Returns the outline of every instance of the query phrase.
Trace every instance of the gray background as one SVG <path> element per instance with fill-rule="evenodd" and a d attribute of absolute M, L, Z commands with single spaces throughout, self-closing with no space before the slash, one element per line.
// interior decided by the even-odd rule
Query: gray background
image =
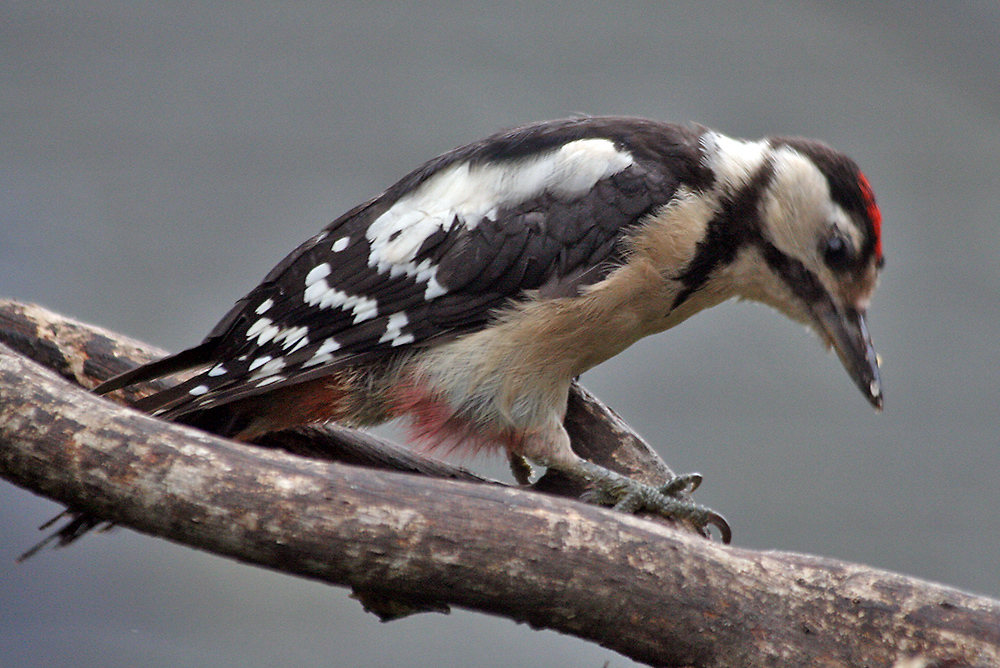
<path fill-rule="evenodd" d="M 814 337 L 757 305 L 727 304 L 633 348 L 584 377 L 584 382 L 655 443 L 674 468 L 707 475 L 697 498 L 728 516 L 741 546 L 823 553 L 1000 597 L 1000 453 L 996 412 L 1000 375 L 998 274 L 1000 182 L 1000 10 L 994 1 L 877 5 L 866 2 L 734 2 L 352 3 L 294 2 L 272 6 L 194 2 L 0 2 L 0 295 L 38 303 L 174 350 L 197 343 L 219 317 L 293 247 L 331 220 L 438 153 L 510 125 L 579 113 L 636 115 L 705 124 L 736 136 L 795 134 L 820 137 L 858 159 L 876 190 L 885 218 L 886 271 L 870 312 L 871 330 L 884 361 L 886 412 L 873 414 L 833 357 L 823 353 Z M 292 579 L 120 530 L 15 566 L 14 557 L 38 538 L 35 528 L 58 507 L 4 482 L 0 486 L 0 666 L 569 666 L 632 665 L 624 658 L 576 640 L 463 611 L 381 624 L 339 589 Z"/>

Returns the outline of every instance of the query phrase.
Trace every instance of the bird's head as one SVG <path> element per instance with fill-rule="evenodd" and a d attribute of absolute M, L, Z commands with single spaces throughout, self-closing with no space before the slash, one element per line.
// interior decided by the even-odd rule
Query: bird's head
<path fill-rule="evenodd" d="M 883 261 L 880 233 L 881 216 L 868 182 L 854 161 L 816 141 L 800 139 L 778 138 L 767 140 L 764 161 L 756 175 L 760 189 L 753 201 L 758 209 L 752 213 L 754 241 L 746 246 L 750 252 L 735 264 L 743 266 L 740 296 L 769 304 L 793 319 L 807 324 L 816 331 L 828 347 L 832 347 L 856 385 L 875 408 L 882 409 L 882 393 L 878 362 L 864 319 Z"/>

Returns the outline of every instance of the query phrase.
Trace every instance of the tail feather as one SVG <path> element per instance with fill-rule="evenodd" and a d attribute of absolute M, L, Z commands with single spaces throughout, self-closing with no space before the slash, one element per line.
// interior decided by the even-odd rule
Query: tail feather
<path fill-rule="evenodd" d="M 207 364 L 211 361 L 211 355 L 215 348 L 215 341 L 208 340 L 197 346 L 180 352 L 150 363 L 142 365 L 106 380 L 94 389 L 95 394 L 103 395 L 111 392 L 137 383 L 151 381 L 193 368 Z"/>
<path fill-rule="evenodd" d="M 172 420 L 196 408 L 193 401 L 195 397 L 190 390 L 198 385 L 201 378 L 197 376 L 183 382 L 137 400 L 132 407 L 162 419 Z"/>

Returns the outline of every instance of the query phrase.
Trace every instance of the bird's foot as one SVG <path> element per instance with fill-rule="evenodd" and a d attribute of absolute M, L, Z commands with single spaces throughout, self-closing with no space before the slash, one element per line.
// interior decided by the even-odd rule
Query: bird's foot
<path fill-rule="evenodd" d="M 683 497 L 697 489 L 703 478 L 697 473 L 678 475 L 659 487 L 646 484 L 593 463 L 584 461 L 577 472 L 595 487 L 583 497 L 585 501 L 611 507 L 616 510 L 632 514 L 642 511 L 651 511 L 666 517 L 690 522 L 704 534 L 709 535 L 709 527 L 714 527 L 719 531 L 721 542 L 729 544 L 732 534 L 730 526 L 723 516 L 713 510 L 692 502 Z"/>

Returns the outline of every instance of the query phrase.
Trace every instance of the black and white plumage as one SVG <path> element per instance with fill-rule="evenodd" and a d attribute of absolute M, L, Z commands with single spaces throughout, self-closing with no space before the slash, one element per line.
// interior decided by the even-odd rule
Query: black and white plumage
<path fill-rule="evenodd" d="M 196 376 L 137 404 L 156 415 L 245 439 L 293 424 L 331 419 L 367 425 L 405 414 L 412 418 L 417 437 L 431 443 L 498 445 L 542 463 L 580 471 L 561 425 L 570 380 L 646 335 L 670 328 L 701 309 L 733 297 L 762 301 L 811 326 L 836 349 L 851 376 L 875 406 L 882 404 L 878 370 L 862 317 L 882 263 L 879 213 L 866 180 L 852 161 L 817 142 L 802 139 L 734 140 L 703 128 L 624 118 L 583 118 L 535 124 L 503 132 L 430 161 L 369 202 L 351 210 L 293 252 L 227 314 L 200 346 L 128 373 L 98 388 L 103 392 L 184 369 L 202 367 Z"/>

